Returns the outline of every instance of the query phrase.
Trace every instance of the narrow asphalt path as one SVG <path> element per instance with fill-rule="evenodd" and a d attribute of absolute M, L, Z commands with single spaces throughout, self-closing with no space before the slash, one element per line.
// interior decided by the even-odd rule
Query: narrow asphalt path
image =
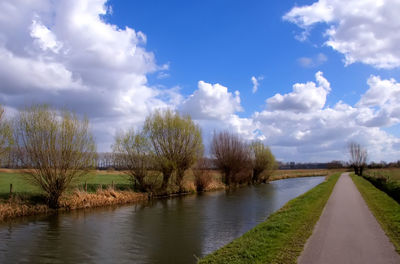
<path fill-rule="evenodd" d="M 313 233 L 307 242 L 304 249 L 297 263 L 304 264 L 311 264 L 315 263 L 322 264 L 338 263 L 343 264 L 349 263 L 376 264 L 382 263 L 387 264 L 395 263 L 400 264 L 400 257 L 396 252 L 394 247 L 367 206 L 357 188 L 347 173 L 345 173 L 339 178 L 319 220 L 314 229 Z"/>

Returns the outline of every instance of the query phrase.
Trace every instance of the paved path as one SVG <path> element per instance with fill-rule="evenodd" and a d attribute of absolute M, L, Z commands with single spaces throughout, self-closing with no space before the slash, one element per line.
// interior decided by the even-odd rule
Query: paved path
<path fill-rule="evenodd" d="M 304 264 L 311 264 L 315 263 L 322 264 L 338 263 L 343 264 L 349 263 L 376 264 L 383 264 L 400 263 L 400 257 L 395 251 L 394 247 L 370 211 L 357 188 L 347 173 L 344 173 L 339 179 L 311 236 L 307 242 L 304 249 L 297 263 Z"/>

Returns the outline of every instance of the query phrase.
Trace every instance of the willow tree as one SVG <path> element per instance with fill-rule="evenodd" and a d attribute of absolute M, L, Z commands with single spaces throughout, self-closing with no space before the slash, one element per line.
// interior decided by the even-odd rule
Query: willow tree
<path fill-rule="evenodd" d="M 10 123 L 5 117 L 5 113 L 4 109 L 0 105 L 0 164 L 1 166 L 3 160 L 7 154 L 11 147 L 13 142 L 12 135 L 12 133 Z"/>
<path fill-rule="evenodd" d="M 251 144 L 250 149 L 251 149 L 252 167 L 253 171 L 252 180 L 253 183 L 259 183 L 268 181 L 268 180 L 276 166 L 275 158 L 271 151 L 269 147 L 264 145 L 261 141 L 256 141 Z"/>
<path fill-rule="evenodd" d="M 352 142 L 348 145 L 350 156 L 350 163 L 353 168 L 356 175 L 362 176 L 363 170 L 366 165 L 368 154 L 367 155 L 367 150 L 362 147 L 359 143 Z"/>
<path fill-rule="evenodd" d="M 141 191 L 145 191 L 145 178 L 147 175 L 151 165 L 151 158 L 150 145 L 148 140 L 142 133 L 136 132 L 132 129 L 126 132 L 117 134 L 114 145 L 113 146 L 114 164 L 120 164 L 121 167 L 128 176 L 131 183 Z"/>
<path fill-rule="evenodd" d="M 164 111 L 156 111 L 145 120 L 144 131 L 149 139 L 151 144 L 154 155 L 154 162 L 161 171 L 163 175 L 162 189 L 165 190 L 167 188 L 169 180 L 173 172 L 176 170 L 176 182 L 181 192 L 183 189 L 183 178 L 185 171 L 191 167 L 203 153 L 203 146 L 200 128 L 192 121 L 190 116 L 180 114 L 171 110 Z"/>
<path fill-rule="evenodd" d="M 221 170 L 224 176 L 224 183 L 228 186 L 232 184 L 237 183 L 238 179 L 237 179 L 241 172 L 246 177 L 249 166 L 251 162 L 250 155 L 249 146 L 236 134 L 225 131 L 226 132 L 215 133 L 212 140 L 211 145 L 211 152 L 213 156 L 215 165 L 219 170 Z M 251 179 L 246 179 L 247 182 Z"/>
<path fill-rule="evenodd" d="M 54 208 L 59 208 L 59 198 L 71 183 L 73 179 L 83 176 L 96 165 L 96 149 L 94 140 L 89 130 L 89 123 L 87 119 L 80 120 L 76 115 L 66 111 L 60 111 L 54 110 L 45 105 L 35 105 L 20 111 L 15 120 L 15 133 L 16 143 L 20 161 L 27 169 L 25 172 L 30 181 L 41 188 L 46 194 L 49 207 Z"/>

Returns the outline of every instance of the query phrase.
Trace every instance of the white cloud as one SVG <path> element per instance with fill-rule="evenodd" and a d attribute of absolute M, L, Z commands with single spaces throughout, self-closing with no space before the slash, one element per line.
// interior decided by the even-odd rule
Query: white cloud
<path fill-rule="evenodd" d="M 0 78 L 2 82 L 0 93 L 0 103 L 10 108 L 16 108 L 31 103 L 51 103 L 57 106 L 70 108 L 78 113 L 87 115 L 92 121 L 96 136 L 101 139 L 99 150 L 107 150 L 113 139 L 113 131 L 118 127 L 124 127 L 141 123 L 147 114 L 156 108 L 174 107 L 180 100 L 174 91 L 148 86 L 147 75 L 159 70 L 163 70 L 164 78 L 167 74 L 168 65 L 158 66 L 152 53 L 145 50 L 146 37 L 143 33 L 128 27 L 120 28 L 105 21 L 102 16 L 111 10 L 106 4 L 106 0 L 58 1 L 45 0 L 39 1 L 18 1 L 6 0 L 0 2 L 0 61 Z"/>
<path fill-rule="evenodd" d="M 400 139 L 384 131 L 381 127 L 399 124 L 400 120 L 394 117 L 400 113 L 400 109 L 395 107 L 400 104 L 399 92 L 399 84 L 393 79 L 383 80 L 376 76 L 371 76 L 367 81 L 369 88 L 356 105 L 352 106 L 341 101 L 337 102 L 333 107 L 325 106 L 326 98 L 331 90 L 329 81 L 324 77 L 322 72 L 317 72 L 315 76 L 316 82 L 296 83 L 293 87 L 293 91 L 282 95 L 278 94 L 266 100 L 267 104 L 265 110 L 258 112 L 247 118 L 240 117 L 237 113 L 240 100 L 239 95 L 234 99 L 233 94 L 229 92 L 227 87 L 200 82 L 198 89 L 183 102 L 183 108 L 192 115 L 202 128 L 206 143 L 210 141 L 214 131 L 225 130 L 237 133 L 247 140 L 261 139 L 265 141 L 272 149 L 278 159 L 286 161 L 292 160 L 305 162 L 312 161 L 348 160 L 347 144 L 351 141 L 355 141 L 364 145 L 368 149 L 370 160 L 378 161 L 383 160 L 391 161 L 400 158 Z M 375 97 L 374 93 L 382 96 L 375 101 L 370 100 Z"/>
<path fill-rule="evenodd" d="M 328 161 L 333 159 L 348 160 L 347 143 L 353 141 L 361 143 L 368 149 L 370 160 L 378 161 L 383 160 L 397 160 L 400 156 L 400 139 L 384 131 L 381 127 L 395 125 L 400 123 L 400 84 L 393 79 L 383 80 L 378 76 L 371 76 L 367 81 L 369 88 L 356 105 L 352 106 L 340 101 L 333 107 L 324 107 L 327 93 L 330 89 L 329 83 L 319 71 L 316 75 L 318 86 L 311 82 L 303 84 L 295 84 L 291 93 L 272 97 L 267 100 L 267 106 L 265 110 L 254 114 L 252 118 L 253 122 L 265 137 L 266 142 L 271 145 L 272 149 L 279 159 L 288 161 L 292 160 L 303 161 Z M 269 102 L 277 102 L 272 108 Z"/>
<path fill-rule="evenodd" d="M 256 93 L 260 84 L 259 82 L 265 78 L 262 76 L 257 77 L 253 76 L 251 78 L 251 81 L 253 85 L 252 92 L 253 94 Z"/>
<path fill-rule="evenodd" d="M 231 115 L 235 113 L 243 110 L 240 104 L 240 95 L 239 91 L 235 91 L 234 94 L 228 91 L 228 88 L 219 84 L 213 84 L 207 83 L 203 81 L 198 81 L 198 89 L 184 101 L 181 107 L 182 111 L 191 115 L 195 119 L 214 119 L 223 120 L 227 118 Z"/>
<path fill-rule="evenodd" d="M 283 95 L 279 94 L 279 93 L 268 99 L 267 100 L 268 109 L 273 110 L 283 110 L 301 112 L 308 112 L 318 110 L 322 108 L 325 104 L 327 95 L 330 91 L 330 85 L 328 81 L 324 78 L 322 72 L 317 72 L 315 76 L 317 81 L 317 84 L 313 82 L 301 83 L 297 83 L 293 85 L 293 92 Z"/>
<path fill-rule="evenodd" d="M 325 63 L 328 59 L 325 54 L 321 53 L 320 53 L 315 56 L 311 57 L 301 57 L 297 60 L 300 65 L 305 68 L 312 68 L 317 67 Z"/>
<path fill-rule="evenodd" d="M 395 79 L 386 80 L 372 75 L 368 80 L 369 89 L 354 107 L 340 101 L 333 107 L 326 107 L 326 100 L 331 88 L 321 71 L 316 74 L 316 81 L 292 85 L 294 90 L 286 94 L 277 94 L 266 100 L 266 108 L 247 117 L 240 116 L 239 112 L 243 111 L 239 91 L 234 92 L 222 85 L 199 81 L 198 89 L 185 99 L 178 88 L 167 89 L 148 85 L 147 75 L 156 72 L 160 78 L 168 76 L 168 65 L 158 65 L 153 54 L 145 49 L 146 35 L 129 27 L 121 28 L 106 22 L 102 17 L 110 8 L 105 5 L 106 0 L 58 1 L 45 0 L 37 1 L 22 1 L 2 0 L 0 4 L 0 75 L 1 84 L 0 101 L 10 113 L 20 106 L 34 102 L 48 103 L 71 109 L 90 118 L 100 151 L 108 150 L 113 140 L 115 130 L 133 126 L 140 126 L 147 114 L 157 108 L 171 107 L 190 114 L 202 127 L 206 139 L 211 137 L 213 130 L 225 129 L 238 133 L 248 140 L 259 138 L 269 143 L 279 159 L 302 161 L 321 161 L 335 159 L 346 159 L 346 141 L 355 140 L 367 146 L 372 160 L 392 160 L 400 158 L 400 140 L 380 128 L 399 124 L 400 111 L 399 84 Z M 332 24 L 337 33 L 328 37 L 336 41 L 343 41 L 338 32 L 345 32 L 337 22 L 336 1 L 333 5 L 311 5 L 307 12 L 300 8 L 292 20 L 306 28 L 320 21 Z M 394 23 L 392 28 L 387 28 L 377 35 L 382 39 L 398 25 Z M 253 88 L 258 86 L 261 79 L 254 76 Z M 381 56 L 384 49 L 379 49 L 376 58 L 386 58 Z M 357 37 L 359 33 L 350 35 L 351 39 Z M 393 20 L 389 13 L 385 18 Z M 375 42 L 370 49 L 376 48 Z M 367 23 L 367 29 L 373 27 Z M 398 56 L 395 50 L 393 58 Z M 356 56 L 350 51 L 349 56 Z M 393 32 L 394 39 L 397 33 Z"/>
<path fill-rule="evenodd" d="M 40 47 L 44 51 L 48 49 L 56 53 L 58 53 L 61 48 L 62 48 L 62 43 L 58 42 L 56 38 L 56 37 L 47 27 L 43 25 L 39 22 L 35 20 L 32 21 L 30 36 L 31 35 L 32 38 L 36 38 L 37 42 Z"/>
<path fill-rule="evenodd" d="M 365 94 L 361 98 L 357 105 L 360 108 L 365 108 L 364 112 L 368 112 L 367 116 L 362 119 L 365 125 L 370 126 L 380 127 L 385 126 L 389 126 L 400 122 L 400 84 L 393 79 L 383 80 L 378 76 L 371 75 L 367 81 L 369 88 Z"/>
<path fill-rule="evenodd" d="M 311 5 L 300 6 L 292 8 L 288 13 L 284 15 L 283 19 L 296 24 L 305 31 L 301 34 L 303 39 L 307 37 L 311 29 L 311 27 L 318 23 L 326 23 L 328 27 L 323 36 L 327 37 L 326 45 L 345 55 L 345 61 L 346 65 L 357 62 L 361 62 L 379 68 L 394 68 L 400 66 L 400 51 L 398 48 L 400 45 L 400 21 L 397 16 L 400 12 L 400 1 L 396 0 L 365 0 L 361 1 L 357 0 L 340 1 L 336 0 L 319 0 Z"/>

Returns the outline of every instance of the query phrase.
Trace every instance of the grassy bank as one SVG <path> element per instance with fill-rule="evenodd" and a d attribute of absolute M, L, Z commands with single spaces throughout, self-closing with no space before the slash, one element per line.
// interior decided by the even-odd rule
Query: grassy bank
<path fill-rule="evenodd" d="M 210 263 L 295 263 L 302 250 L 308 238 L 312 233 L 314 226 L 318 220 L 327 201 L 339 176 L 339 172 L 331 176 L 324 182 L 302 195 L 290 201 L 283 207 L 275 213 L 271 215 L 267 220 L 246 233 L 244 235 L 199 261 L 200 264 Z"/>
<path fill-rule="evenodd" d="M 368 206 L 396 248 L 396 251 L 400 253 L 400 206 L 395 200 L 388 196 L 385 192 L 381 191 L 375 187 L 368 181 L 362 177 L 351 175 L 352 178 L 358 189 L 362 195 Z"/>

